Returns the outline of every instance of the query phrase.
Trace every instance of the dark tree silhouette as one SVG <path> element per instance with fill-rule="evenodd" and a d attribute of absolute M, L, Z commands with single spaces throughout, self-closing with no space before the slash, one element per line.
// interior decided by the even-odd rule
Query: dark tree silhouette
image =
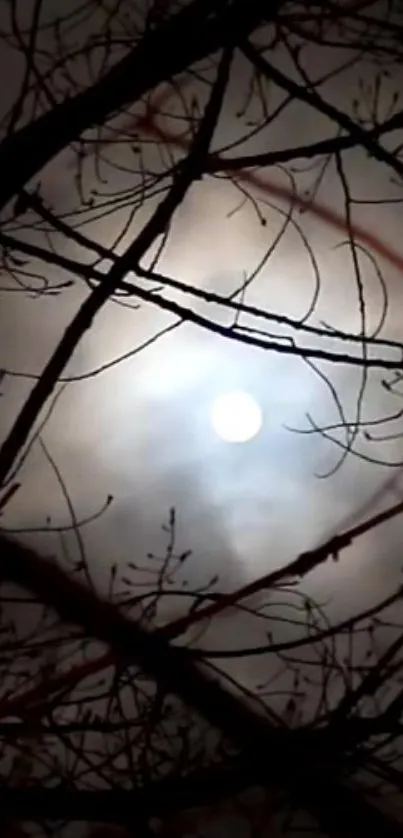
<path fill-rule="evenodd" d="M 307 813 L 325 835 L 400 835 L 401 829 L 389 798 L 401 794 L 402 670 L 401 585 L 374 606 L 335 624 L 298 583 L 325 561 L 342 561 L 351 544 L 401 513 L 403 502 L 343 529 L 323 545 L 236 591 L 219 592 L 217 577 L 201 590 L 183 589 L 189 554 L 177 550 L 174 511 L 167 524 L 167 550 L 163 558 L 153 557 L 156 583 L 146 588 L 139 581 L 139 563 L 128 563 L 124 592 L 116 590 L 117 566 L 111 565 L 109 596 L 98 593 L 79 533 L 86 521 L 77 520 L 61 475 L 41 434 L 63 386 L 72 378 L 65 371 L 79 343 L 106 304 L 149 304 L 175 319 L 132 352 L 140 352 L 164 334 L 188 322 L 240 344 L 299 358 L 318 373 L 334 400 L 338 420 L 324 428 L 310 417 L 307 432 L 320 433 L 340 448 L 339 468 L 348 454 L 380 463 L 370 450 L 378 425 L 387 440 L 389 423 L 398 422 L 403 343 L 385 329 L 390 296 L 380 260 L 402 270 L 403 258 L 378 236 L 353 221 L 355 199 L 348 153 L 390 173 L 400 207 L 403 166 L 399 131 L 403 126 L 398 94 L 385 102 L 382 84 L 398 78 L 403 56 L 400 3 L 338 0 L 313 3 L 284 0 L 192 0 L 188 2 L 83 1 L 60 5 L 33 0 L 22 7 L 16 2 L 1 4 L 1 35 L 6 61 L 17 60 L 16 86 L 2 116 L 0 154 L 0 244 L 5 293 L 16 287 L 45 296 L 59 293 L 73 283 L 87 285 L 88 292 L 40 374 L 1 371 L 2 400 L 12 376 L 32 378 L 32 388 L 0 446 L 1 577 L 0 814 L 6 835 L 25 835 L 31 821 L 48 834 L 59 834 L 73 822 L 87 822 L 91 835 L 145 834 L 176 835 L 193 832 L 226 802 L 249 825 L 250 835 L 266 835 L 275 815 L 291 830 L 295 813 Z M 230 182 L 265 227 L 267 206 L 281 214 L 283 227 L 255 268 L 232 295 L 213 293 L 166 272 L 162 261 L 178 209 L 200 181 L 211 177 Z M 20 486 L 21 468 L 35 445 L 40 445 L 64 491 L 72 521 L 67 527 L 37 526 L 41 532 L 72 530 L 77 540 L 80 560 L 68 568 L 60 555 L 48 558 L 22 540 L 33 531 L 10 532 L 6 515 Z M 360 328 L 349 332 L 315 320 L 321 280 L 317 259 L 295 211 L 311 214 L 342 234 L 350 255 Z M 289 226 L 297 232 L 311 262 L 315 288 L 302 317 L 249 305 L 248 292 Z M 267 643 L 259 648 L 203 649 L 202 634 L 189 641 L 189 630 L 219 619 L 231 608 L 266 623 Z M 270 134 L 291 102 L 318 121 L 314 142 L 272 149 Z M 345 107 L 333 102 L 326 85 L 355 65 L 373 68 L 374 87 Z M 267 660 L 268 679 L 254 691 L 229 676 L 224 662 L 253 656 Z M 330 376 L 340 364 L 360 371 L 353 422 L 347 419 Z M 333 167 L 343 199 L 343 214 L 322 204 L 316 196 L 327 168 Z M 376 276 L 382 300 L 375 329 L 369 323 L 363 268 L 365 258 Z M 363 396 L 371 384 L 390 394 L 391 411 L 366 421 Z M 110 242 L 81 228 L 123 214 L 126 219 Z M 160 604 L 174 593 L 186 602 L 182 616 L 159 625 Z M 331 69 L 313 78 L 304 58 L 309 49 L 327 50 Z M 264 597 L 277 599 L 294 634 L 287 640 L 275 633 L 281 626 Z M 298 189 L 296 164 L 312 165 L 312 183 L 308 195 Z M 235 110 L 232 85 L 240 78 L 237 118 L 230 140 L 222 138 Z M 273 659 L 281 666 L 280 682 L 271 677 Z M 288 185 L 266 172 L 287 173 Z M 284 698 L 280 712 L 273 699 L 278 691 Z M 62 187 L 52 194 L 51 177 Z"/>

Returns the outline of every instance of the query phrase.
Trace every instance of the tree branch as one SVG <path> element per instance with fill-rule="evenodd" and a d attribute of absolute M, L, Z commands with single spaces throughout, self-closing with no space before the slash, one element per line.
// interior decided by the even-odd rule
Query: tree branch
<path fill-rule="evenodd" d="M 177 173 L 170 190 L 157 207 L 151 218 L 125 252 L 112 266 L 109 272 L 87 298 L 69 324 L 62 338 L 18 415 L 10 432 L 0 449 L 0 486 L 4 483 L 16 457 L 25 443 L 32 428 L 41 410 L 84 333 L 91 327 L 95 316 L 114 292 L 127 272 L 134 269 L 159 235 L 164 233 L 175 211 L 182 201 L 192 183 L 200 174 L 217 122 L 227 84 L 232 57 L 232 49 L 226 47 L 219 67 L 216 80 L 202 120 L 187 157 Z"/>
<path fill-rule="evenodd" d="M 318 112 L 323 114 L 347 131 L 355 143 L 366 149 L 371 156 L 385 163 L 403 178 L 403 163 L 400 159 L 383 148 L 374 138 L 373 133 L 362 128 L 347 115 L 331 104 L 327 102 L 314 90 L 301 85 L 291 79 L 275 67 L 264 57 L 258 51 L 246 38 L 240 48 L 248 60 L 267 78 L 289 93 L 296 99 L 306 103 Z"/>
<path fill-rule="evenodd" d="M 261 168 L 294 161 L 298 159 L 311 159 L 318 156 L 324 156 L 351 149 L 358 145 L 362 145 L 362 139 L 350 133 L 343 136 L 337 136 L 306 145 L 253 154 L 241 155 L 234 157 L 226 157 L 215 155 L 210 155 L 207 160 L 206 171 L 211 174 L 228 171 L 237 171 L 248 168 L 255 167 Z M 367 140 L 375 140 L 386 134 L 403 128 L 403 111 L 399 111 L 383 123 L 378 125 L 369 131 L 365 132 Z"/>
<path fill-rule="evenodd" d="M 0 168 L 2 175 L 0 186 L 0 210 L 10 200 L 18 195 L 23 186 L 62 150 L 93 126 L 102 124 L 120 108 L 132 104 L 161 83 L 186 70 L 195 63 L 216 51 L 239 35 L 253 31 L 267 14 L 265 0 L 250 0 L 246 6 L 243 0 L 235 0 L 231 3 L 221 0 L 194 0 L 156 29 L 148 32 L 130 54 L 121 60 L 95 85 L 58 105 L 29 125 L 21 129 L 0 145 Z M 274 17 L 281 0 L 277 0 L 272 5 L 269 16 Z"/>
<path fill-rule="evenodd" d="M 242 748 L 237 767 L 249 786 L 259 776 L 266 782 L 273 781 L 290 789 L 293 798 L 311 809 L 332 835 L 369 836 L 373 825 L 386 838 L 397 838 L 401 833 L 394 823 L 352 790 L 342 785 L 335 775 L 347 743 L 338 728 L 335 739 L 325 730 L 274 728 L 264 719 L 208 678 L 192 664 L 186 650 L 170 646 L 161 636 L 149 633 L 118 612 L 113 604 L 97 598 L 77 580 L 68 576 L 53 563 L 0 533 L 1 576 L 31 591 L 46 605 L 55 608 L 61 618 L 72 623 L 79 623 L 90 636 L 94 636 L 113 646 L 120 659 L 138 664 L 166 690 L 177 695 Z M 100 820 L 99 793 L 68 792 L 58 789 L 8 789 L 0 791 L 0 811 L 4 817 L 16 817 L 22 812 L 31 819 L 61 817 L 64 806 L 67 817 L 88 818 L 95 809 Z M 151 786 L 147 806 L 154 814 L 159 804 L 155 786 Z M 134 800 L 122 794 L 119 799 L 119 817 L 125 819 L 124 800 L 132 805 Z M 179 804 L 183 808 L 184 798 L 182 789 Z M 120 792 L 113 792 L 116 804 Z M 160 806 L 167 800 L 166 794 Z"/>

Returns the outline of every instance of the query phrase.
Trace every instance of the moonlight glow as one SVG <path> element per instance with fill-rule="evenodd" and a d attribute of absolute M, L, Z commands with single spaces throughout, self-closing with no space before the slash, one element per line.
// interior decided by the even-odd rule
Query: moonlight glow
<path fill-rule="evenodd" d="M 235 443 L 247 442 L 257 435 L 262 425 L 262 412 L 256 401 L 247 393 L 240 391 L 235 391 L 219 396 L 214 402 L 211 415 L 212 425 L 219 437 L 225 441 Z"/>

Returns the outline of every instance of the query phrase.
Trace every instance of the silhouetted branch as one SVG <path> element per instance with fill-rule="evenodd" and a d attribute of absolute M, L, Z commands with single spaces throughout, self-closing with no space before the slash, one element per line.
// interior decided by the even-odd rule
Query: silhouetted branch
<path fill-rule="evenodd" d="M 327 116 L 339 126 L 347 130 L 354 140 L 368 151 L 370 155 L 389 166 L 399 175 L 403 176 L 403 163 L 395 156 L 382 147 L 369 132 L 365 131 L 344 113 L 326 101 L 314 91 L 292 80 L 279 70 L 250 43 L 246 40 L 241 48 L 245 55 L 256 67 L 259 71 L 295 97 L 309 105 L 315 110 Z M 401 127 L 402 114 L 396 120 L 397 126 Z M 335 150 L 340 151 L 336 146 Z"/>
<path fill-rule="evenodd" d="M 41 410 L 84 333 L 92 326 L 94 318 L 108 299 L 112 295 L 127 272 L 134 269 L 159 235 L 164 233 L 175 211 L 182 201 L 191 185 L 202 170 L 204 157 L 207 153 L 217 123 L 227 83 L 233 50 L 227 48 L 220 63 L 216 81 L 202 121 L 186 160 L 167 194 L 158 206 L 151 218 L 125 252 L 113 265 L 108 274 L 84 302 L 68 326 L 62 338 L 21 410 L 8 436 L 0 448 L 0 487 L 4 482 L 16 458 L 22 448 Z"/>
<path fill-rule="evenodd" d="M 266 10 L 263 0 L 250 0 L 246 9 L 242 0 L 237 0 L 229 6 L 225 0 L 195 0 L 186 6 L 159 27 L 149 32 L 129 54 L 114 66 L 94 86 L 59 104 L 35 121 L 3 141 L 0 147 L 0 167 L 4 174 L 0 188 L 0 208 L 17 195 L 23 186 L 62 150 L 87 130 L 102 123 L 121 107 L 134 102 L 162 82 L 183 71 L 196 62 L 221 48 L 229 38 L 236 40 L 237 35 L 244 34 L 257 26 Z M 278 1 L 270 11 L 271 16 L 275 15 Z"/>

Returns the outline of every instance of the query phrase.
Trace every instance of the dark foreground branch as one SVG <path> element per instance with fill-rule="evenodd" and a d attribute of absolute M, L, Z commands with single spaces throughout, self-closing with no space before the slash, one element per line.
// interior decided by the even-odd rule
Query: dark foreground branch
<path fill-rule="evenodd" d="M 92 127 L 103 123 L 120 109 L 129 106 L 160 84 L 185 71 L 195 63 L 226 45 L 229 39 L 236 39 L 237 34 L 245 35 L 253 31 L 265 15 L 273 17 L 279 4 L 278 0 L 270 5 L 270 12 L 264 0 L 235 0 L 231 3 L 221 0 L 194 0 L 165 23 L 145 36 L 132 52 L 109 70 L 102 79 L 90 88 L 63 102 L 4 141 L 0 147 L 0 168 L 2 175 L 0 186 L 0 209 L 10 200 L 18 195 L 23 186 L 63 149 Z"/>
<path fill-rule="evenodd" d="M 175 694 L 236 743 L 242 749 L 242 760 L 238 761 L 232 781 L 250 786 L 260 776 L 264 782 L 284 785 L 293 797 L 312 811 L 331 835 L 367 836 L 376 832 L 387 838 L 396 838 L 401 834 L 392 823 L 353 791 L 345 788 L 337 778 L 349 742 L 344 741 L 339 727 L 336 736 L 329 730 L 296 730 L 274 728 L 266 720 L 210 679 L 192 663 L 187 650 L 170 646 L 161 635 L 151 634 L 120 613 L 112 603 L 98 598 L 79 581 L 68 576 L 53 563 L 39 556 L 35 552 L 0 534 L 0 566 L 2 578 L 10 580 L 35 594 L 44 604 L 54 608 L 61 618 L 71 623 L 79 623 L 90 636 L 95 636 L 114 648 L 118 660 L 137 663 L 167 691 Z M 24 812 L 25 817 L 33 819 L 63 817 L 89 819 L 91 804 L 98 820 L 101 816 L 101 797 L 55 789 L 0 790 L 0 815 L 13 818 Z M 152 785 L 152 792 L 142 805 L 153 813 L 167 805 L 167 797 L 173 802 L 172 785 L 168 795 L 164 791 L 158 805 L 157 786 Z M 119 820 L 123 815 L 123 806 L 134 806 L 134 798 L 115 798 Z M 183 808 L 185 795 L 183 787 L 177 805 Z M 102 800 L 107 800 L 107 793 L 102 791 Z"/>
<path fill-rule="evenodd" d="M 256 785 L 274 784 L 281 798 L 281 790 L 276 782 L 276 767 L 270 754 L 264 762 L 238 760 L 229 767 L 215 766 L 179 780 L 170 778 L 153 783 L 140 790 L 82 791 L 53 788 L 0 789 L 0 814 L 2 818 L 19 819 L 23 812 L 25 820 L 40 821 L 46 820 L 95 821 L 122 823 L 143 818 L 162 817 L 189 809 L 212 804 Z M 336 792 L 317 777 L 313 779 L 301 773 L 300 783 L 290 789 L 291 800 L 297 806 L 302 806 L 313 811 L 314 816 L 326 834 L 340 838 L 369 838 L 373 836 L 385 838 L 401 838 L 402 827 L 352 790 L 338 786 Z"/>
<path fill-rule="evenodd" d="M 135 268 L 142 258 L 152 246 L 157 238 L 164 233 L 174 214 L 193 182 L 200 176 L 219 117 L 228 81 L 233 52 L 231 40 L 223 52 L 215 82 L 197 133 L 190 147 L 189 152 L 169 190 L 156 208 L 153 214 L 119 259 L 112 266 L 102 283 L 96 287 L 84 301 L 69 324 L 40 376 L 22 407 L 8 435 L 0 447 L 0 486 L 4 483 L 17 457 L 25 443 L 42 409 L 53 390 L 60 375 L 69 361 L 85 332 L 91 328 L 95 317 L 116 290 L 126 273 Z"/>
<path fill-rule="evenodd" d="M 315 739 L 318 746 L 323 739 L 323 733 L 302 732 L 291 735 L 286 729 L 274 729 L 239 700 L 221 688 L 219 684 L 209 679 L 191 660 L 191 653 L 186 649 L 169 645 L 166 639 L 159 633 L 150 633 L 120 612 L 112 602 L 99 598 L 81 582 L 66 573 L 53 562 L 38 555 L 32 550 L 0 533 L 0 578 L 11 581 L 34 594 L 45 605 L 54 609 L 62 620 L 82 627 L 88 636 L 96 638 L 113 648 L 118 660 L 139 665 L 168 692 L 177 695 L 188 705 L 205 717 L 209 722 L 242 746 L 253 744 L 264 754 L 268 747 L 280 750 L 279 758 L 283 765 L 279 772 L 287 771 L 287 765 L 292 754 L 301 756 L 301 747 L 309 745 L 313 748 Z"/>

